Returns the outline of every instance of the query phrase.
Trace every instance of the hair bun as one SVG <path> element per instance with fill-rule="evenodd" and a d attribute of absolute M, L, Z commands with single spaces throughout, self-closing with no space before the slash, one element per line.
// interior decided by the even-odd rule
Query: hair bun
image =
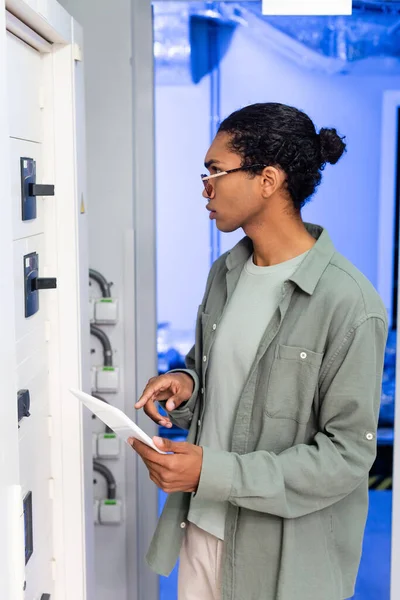
<path fill-rule="evenodd" d="M 335 128 L 322 128 L 319 133 L 319 136 L 321 148 L 321 159 L 323 164 L 327 163 L 336 164 L 346 150 L 346 144 L 343 142 L 344 138 L 340 137 Z"/>

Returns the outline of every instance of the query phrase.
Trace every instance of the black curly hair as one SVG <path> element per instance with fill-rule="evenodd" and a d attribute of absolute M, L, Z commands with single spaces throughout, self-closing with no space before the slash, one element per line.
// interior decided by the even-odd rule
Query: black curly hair
<path fill-rule="evenodd" d="M 314 193 L 322 178 L 322 171 L 327 163 L 336 164 L 346 150 L 346 145 L 335 129 L 322 128 L 318 135 L 312 120 L 303 112 L 295 108 L 277 103 L 258 103 L 243 108 L 233 113 L 221 123 L 218 133 L 224 132 L 231 135 L 229 146 L 232 151 L 241 156 L 243 166 L 254 164 L 269 166 L 277 165 L 287 174 L 286 185 L 296 211 L 300 211 Z M 250 176 L 260 173 L 262 169 L 258 168 L 251 171 Z"/>

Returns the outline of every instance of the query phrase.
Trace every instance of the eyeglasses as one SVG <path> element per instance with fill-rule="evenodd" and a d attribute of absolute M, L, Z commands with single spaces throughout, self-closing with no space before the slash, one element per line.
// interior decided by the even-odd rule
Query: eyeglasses
<path fill-rule="evenodd" d="M 215 174 L 207 176 L 206 174 L 202 174 L 201 177 L 203 183 L 207 194 L 207 196 L 211 196 L 214 190 L 211 180 L 231 173 L 242 171 L 255 168 L 263 168 L 268 165 L 262 164 L 252 164 L 254 165 L 245 166 L 232 169 Z"/>

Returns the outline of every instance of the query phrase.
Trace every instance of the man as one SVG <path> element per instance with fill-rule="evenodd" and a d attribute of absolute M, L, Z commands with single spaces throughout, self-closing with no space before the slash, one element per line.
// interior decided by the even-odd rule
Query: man
<path fill-rule="evenodd" d="M 223 233 L 242 228 L 247 237 L 213 264 L 198 314 L 195 345 L 187 357 L 187 371 L 169 373 L 150 380 L 136 407 L 143 409 L 156 422 L 170 427 L 172 422 L 189 431 L 187 444 L 155 439 L 158 447 L 173 454 L 161 455 L 136 441 L 131 443 L 147 465 L 151 480 L 170 494 L 148 555 L 149 565 L 160 574 L 169 575 L 180 553 L 179 600 L 339 600 L 353 596 L 368 507 L 368 474 L 376 455 L 376 436 L 387 325 L 386 311 L 376 291 L 364 276 L 335 249 L 325 228 L 302 222 L 301 209 L 319 184 L 325 163 L 336 164 L 346 148 L 335 129 L 322 129 L 318 135 L 311 120 L 299 110 L 279 104 L 257 104 L 235 112 L 223 122 L 204 162 L 211 175 L 202 176 L 210 215 Z M 161 401 L 169 417 L 161 417 L 154 403 Z"/>

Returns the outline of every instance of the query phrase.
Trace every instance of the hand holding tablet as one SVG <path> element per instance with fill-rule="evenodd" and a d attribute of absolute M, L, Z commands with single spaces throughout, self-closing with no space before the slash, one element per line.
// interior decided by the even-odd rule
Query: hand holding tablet
<path fill-rule="evenodd" d="M 102 421 L 115 432 L 115 434 L 126 442 L 132 437 L 142 442 L 160 454 L 167 454 L 158 449 L 152 439 L 135 423 L 121 410 L 111 405 L 101 401 L 82 391 L 71 389 L 70 392 L 77 398 Z"/>

